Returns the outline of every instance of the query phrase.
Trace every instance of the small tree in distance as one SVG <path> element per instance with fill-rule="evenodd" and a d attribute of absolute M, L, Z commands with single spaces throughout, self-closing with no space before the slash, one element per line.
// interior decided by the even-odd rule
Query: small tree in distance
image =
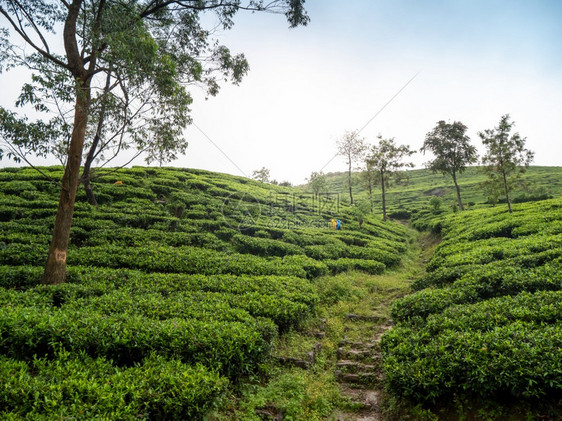
<path fill-rule="evenodd" d="M 322 172 L 312 172 L 310 176 L 307 180 L 309 186 L 312 190 L 314 195 L 317 196 L 322 192 L 326 191 L 327 187 L 327 180 L 325 174 Z"/>
<path fill-rule="evenodd" d="M 359 175 L 364 187 L 367 188 L 368 199 L 369 201 L 370 213 L 373 213 L 374 209 L 373 202 L 373 189 L 379 181 L 378 173 L 373 167 L 372 162 L 367 159 L 365 161 L 365 166 L 363 170 Z"/>
<path fill-rule="evenodd" d="M 364 201 L 360 200 L 355 203 L 352 207 L 351 210 L 353 217 L 359 225 L 359 228 L 361 228 L 367 217 L 370 212 L 370 207 L 368 203 Z"/>
<path fill-rule="evenodd" d="M 359 136 L 358 131 L 353 131 L 351 132 L 346 132 L 342 138 L 337 141 L 338 155 L 342 156 L 345 158 L 348 169 L 348 184 L 350 199 L 350 204 L 353 205 L 352 182 L 352 168 L 354 163 L 360 161 L 363 157 L 366 150 L 365 139 Z"/>
<path fill-rule="evenodd" d="M 263 183 L 269 183 L 270 181 L 270 170 L 264 167 L 261 168 L 261 169 L 253 171 L 252 176 L 252 178 Z"/>
<path fill-rule="evenodd" d="M 485 170 L 489 175 L 491 181 L 498 180 L 502 185 L 508 206 L 509 213 L 512 213 L 511 203 L 509 195 L 511 189 L 514 181 L 523 173 L 535 157 L 533 152 L 525 148 L 526 138 L 521 137 L 518 132 L 510 136 L 510 132 L 514 125 L 510 120 L 510 114 L 502 115 L 498 126 L 493 129 L 488 129 L 478 133 L 487 151 L 482 160 Z"/>
<path fill-rule="evenodd" d="M 424 153 L 428 151 L 432 152 L 436 157 L 425 165 L 434 172 L 438 172 L 451 175 L 456 189 L 458 205 L 460 210 L 464 210 L 461 198 L 460 188 L 457 180 L 458 174 L 462 173 L 468 165 L 476 163 L 478 158 L 476 148 L 470 144 L 470 139 L 466 134 L 467 127 L 460 122 L 447 123 L 441 119 L 433 130 L 427 133 L 424 143 L 420 151 Z"/>
<path fill-rule="evenodd" d="M 378 174 L 378 178 L 381 187 L 382 195 L 383 220 L 387 220 L 386 209 L 386 190 L 389 186 L 392 175 L 397 173 L 401 168 L 408 167 L 413 167 L 413 163 L 409 162 L 403 162 L 404 158 L 411 156 L 416 151 L 411 151 L 408 145 L 404 145 L 396 146 L 394 138 L 384 139 L 379 134 L 378 139 L 378 144 L 372 147 L 366 159 L 367 166 L 372 168 Z"/>

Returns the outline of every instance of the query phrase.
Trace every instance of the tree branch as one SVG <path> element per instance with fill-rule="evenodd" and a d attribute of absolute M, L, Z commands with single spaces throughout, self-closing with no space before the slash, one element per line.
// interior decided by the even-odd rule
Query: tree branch
<path fill-rule="evenodd" d="M 14 21 L 5 9 L 0 5 L 0 12 L 8 21 L 14 30 L 22 37 L 24 41 L 28 44 L 35 50 L 44 57 L 58 65 L 69 70 L 71 70 L 67 63 L 65 63 L 53 55 L 36 45 L 26 32 L 21 25 L 21 21 L 18 20 L 19 25 Z"/>
<path fill-rule="evenodd" d="M 22 160 L 33 169 L 43 176 L 46 181 L 59 185 L 59 180 L 53 178 L 48 175 L 39 168 L 35 166 L 27 159 L 27 155 L 22 151 L 20 147 L 16 147 L 7 141 L 2 142 L 12 151 L 12 153 Z"/>

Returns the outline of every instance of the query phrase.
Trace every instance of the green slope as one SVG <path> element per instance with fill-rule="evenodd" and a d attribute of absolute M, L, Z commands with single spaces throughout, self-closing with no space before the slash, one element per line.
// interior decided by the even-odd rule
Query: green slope
<path fill-rule="evenodd" d="M 407 183 L 399 185 L 392 185 L 387 193 L 387 204 L 390 214 L 395 213 L 395 217 L 402 217 L 398 212 L 407 213 L 427 207 L 429 201 L 432 196 L 442 197 L 442 208 L 450 210 L 452 204 L 456 203 L 456 195 L 451 177 L 433 173 L 425 169 L 405 171 L 408 179 Z M 530 166 L 513 193 L 513 201 L 548 198 L 544 196 L 557 197 L 562 196 L 562 167 L 550 167 Z M 489 206 L 488 199 L 480 184 L 487 179 L 480 167 L 471 167 L 459 176 L 459 183 L 463 202 L 471 207 L 478 207 Z M 346 173 L 331 173 L 327 175 L 328 185 L 328 192 L 339 193 L 344 201 L 348 201 Z M 354 196 L 359 200 L 367 200 L 366 189 L 362 184 L 357 174 L 354 174 Z M 375 213 L 382 213 L 381 206 L 380 188 L 375 188 L 373 196 L 375 207 Z"/>
<path fill-rule="evenodd" d="M 0 177 L 0 419 L 104 418 L 119 419 L 198 419 L 214 407 L 231 383 L 254 372 L 268 358 L 274 339 L 313 314 L 319 299 L 311 282 L 317 276 L 359 270 L 374 274 L 397 265 L 407 247 L 404 227 L 370 218 L 360 228 L 347 206 L 328 196 L 319 201 L 297 189 L 268 185 L 239 177 L 196 170 L 137 167 L 116 172 L 101 170 L 93 187 L 100 206 L 94 208 L 86 203 L 84 191 L 79 191 L 69 249 L 67 283 L 59 286 L 38 285 L 57 206 L 58 185 L 31 169 L 2 169 Z M 43 172 L 56 180 L 63 174 L 60 167 L 41 168 Z M 334 231 L 327 225 L 331 217 L 343 220 L 343 231 Z"/>
<path fill-rule="evenodd" d="M 562 342 L 562 198 L 514 205 L 514 214 L 507 213 L 505 207 L 470 211 L 443 218 L 443 241 L 436 250 L 427 267 L 427 275 L 413 283 L 414 293 L 396 302 L 391 313 L 396 327 L 382 339 L 387 386 L 396 394 L 423 403 L 441 404 L 467 398 L 475 401 L 526 402 L 536 410 L 538 403 L 559 405 L 558 399 L 562 390 L 560 350 Z"/>

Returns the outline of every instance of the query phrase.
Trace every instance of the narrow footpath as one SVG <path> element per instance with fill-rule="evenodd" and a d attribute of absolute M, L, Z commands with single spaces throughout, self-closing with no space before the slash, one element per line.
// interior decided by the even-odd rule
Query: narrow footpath
<path fill-rule="evenodd" d="M 412 281 L 423 275 L 424 268 L 438 241 L 438 238 L 424 236 L 412 230 L 408 254 L 404 258 L 399 268 L 381 275 L 371 277 L 367 296 L 350 308 L 351 311 L 344 316 L 343 336 L 338 345 L 334 373 L 343 396 L 349 399 L 349 409 L 336 411 L 332 419 L 339 421 L 376 421 L 384 419 L 384 412 L 387 407 L 383 387 L 382 358 L 380 344 L 381 338 L 392 326 L 390 312 L 394 301 L 407 293 Z"/>

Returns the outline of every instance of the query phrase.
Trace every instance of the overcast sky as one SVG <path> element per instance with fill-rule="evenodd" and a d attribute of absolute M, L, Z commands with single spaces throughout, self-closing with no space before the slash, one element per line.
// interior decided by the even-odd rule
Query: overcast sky
<path fill-rule="evenodd" d="M 361 129 L 411 78 L 416 76 L 361 133 L 372 144 L 378 133 L 419 150 L 427 133 L 440 120 L 464 122 L 475 145 L 482 150 L 477 132 L 497 125 L 501 115 L 509 113 L 516 124 L 516 130 L 527 139 L 527 146 L 536 152 L 534 165 L 562 165 L 562 2 L 554 0 L 425 0 L 307 0 L 306 6 L 312 22 L 306 27 L 289 30 L 283 15 L 239 14 L 234 29 L 220 35 L 220 41 L 236 53 L 246 53 L 251 70 L 240 86 L 224 86 L 218 96 L 207 100 L 197 93 L 192 107 L 194 122 L 206 135 L 193 126 L 184 131 L 190 145 L 187 154 L 170 165 L 190 167 L 242 175 L 264 166 L 270 169 L 273 179 L 302 183 L 313 171 L 342 171 L 346 169 L 342 158 L 332 159 L 336 151 L 335 142 L 347 131 Z M 10 106 L 17 94 L 13 77 L 3 73 L 0 77 L 2 89 L 0 104 Z M 429 158 L 418 154 L 412 159 L 419 168 Z M 230 159 L 225 157 L 212 143 L 216 144 Z"/>

